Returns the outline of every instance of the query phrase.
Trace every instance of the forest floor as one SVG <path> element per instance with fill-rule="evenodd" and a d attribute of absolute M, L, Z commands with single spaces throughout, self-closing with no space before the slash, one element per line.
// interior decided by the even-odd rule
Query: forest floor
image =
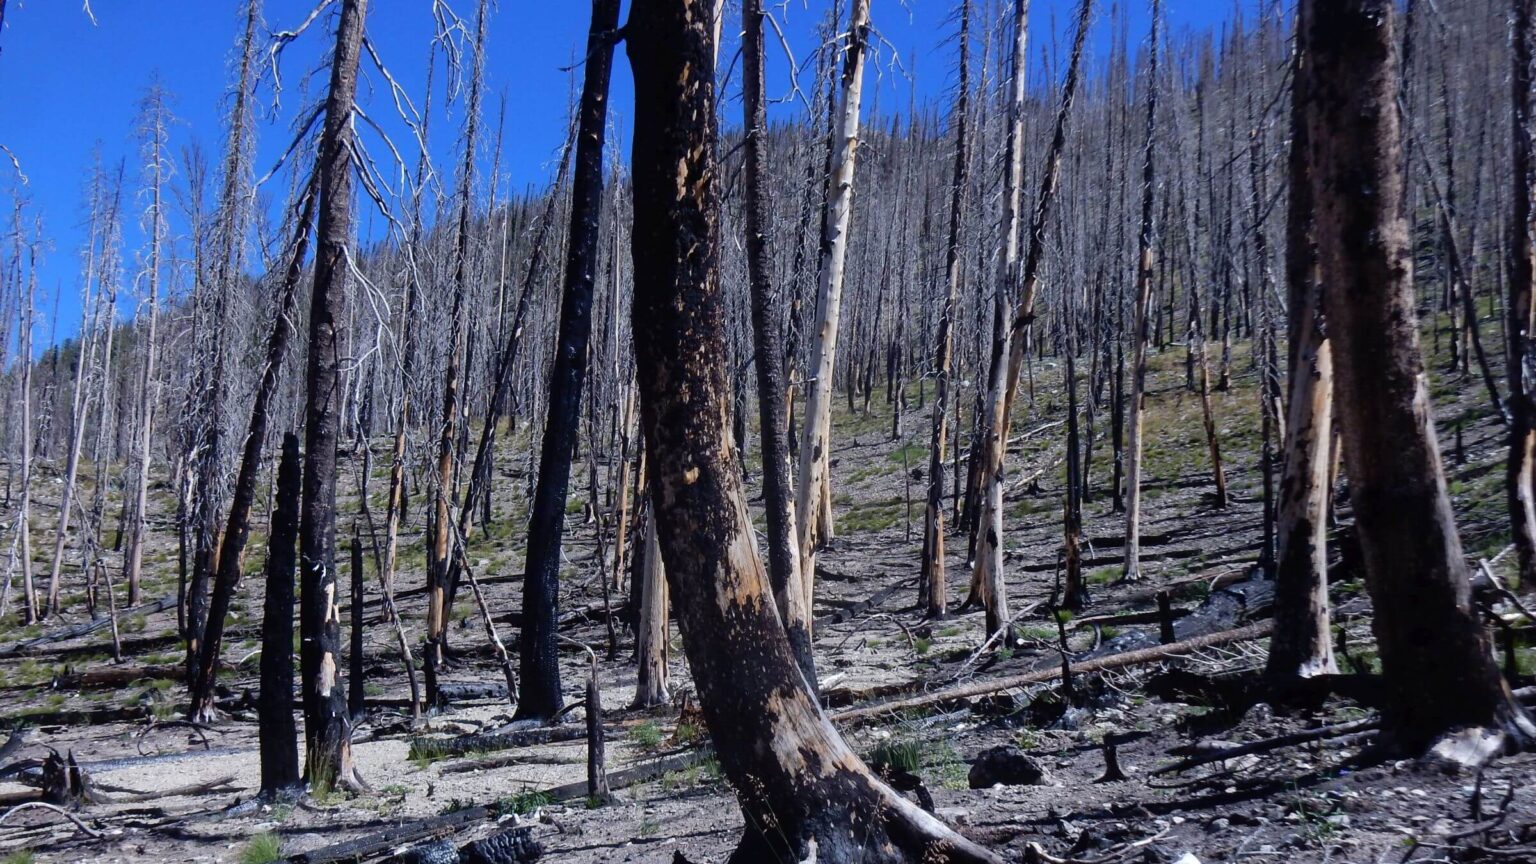
<path fill-rule="evenodd" d="M 902 436 L 894 439 L 882 388 L 864 412 L 838 403 L 832 480 L 838 532 L 818 563 L 816 665 L 834 718 L 860 753 L 920 778 L 941 818 L 1015 862 L 1035 843 L 1046 855 L 1078 861 L 1324 862 L 1533 861 L 1536 836 L 1536 755 L 1502 758 L 1478 774 L 1369 757 L 1370 706 L 1334 695 L 1303 711 L 1276 711 L 1252 683 L 1267 651 L 1264 639 L 1231 642 L 1169 659 L 1074 676 L 1070 697 L 1056 680 L 840 721 L 838 711 L 871 707 L 882 694 L 910 695 L 1061 667 L 1056 621 L 1046 611 L 1061 563 L 1065 395 L 1059 363 L 1037 360 L 1015 430 L 1006 507 L 1007 580 L 1020 644 L 978 654 L 985 633 L 979 608 L 927 621 L 915 607 L 929 421 L 913 387 Z M 60 640 L 68 628 L 89 622 L 79 566 L 65 569 L 67 614 L 34 627 L 0 626 L 0 724 L 26 724 L 21 744 L 0 765 L 57 752 L 75 757 L 105 799 L 77 810 L 82 828 L 43 808 L 7 813 L 0 828 L 0 861 L 208 861 L 327 860 L 328 846 L 423 825 L 461 845 L 514 824 L 527 825 L 553 862 L 723 861 L 741 833 L 741 817 L 689 702 L 690 682 L 673 629 L 672 706 L 631 711 L 636 675 L 622 589 L 604 614 L 605 549 L 582 515 L 588 488 L 578 464 L 569 514 L 561 603 L 565 635 L 604 654 L 613 622 L 619 659 L 598 664 L 614 803 L 587 802 L 584 740 L 440 758 L 432 743 L 507 726 L 512 708 L 503 696 L 450 703 L 412 730 L 392 628 L 381 625 L 370 560 L 365 704 L 353 749 L 371 794 L 320 793 L 294 803 L 251 805 L 259 774 L 254 706 L 265 524 L 258 526 L 228 631 L 226 720 L 205 730 L 175 723 L 186 706 L 175 608 L 121 610 L 122 665 L 112 663 L 110 628 Z M 1159 644 L 1156 593 L 1170 592 L 1179 639 L 1267 620 L 1268 583 L 1250 577 L 1262 545 L 1260 401 L 1248 343 L 1234 345 L 1232 387 L 1213 396 L 1232 501 L 1216 509 L 1198 394 L 1185 389 L 1182 345 L 1155 354 L 1148 416 L 1142 582 L 1119 583 L 1124 518 L 1113 509 L 1107 408 L 1097 414 L 1084 533 L 1091 606 L 1064 626 L 1073 662 Z M 1436 356 L 1432 378 L 1447 473 L 1467 554 L 1509 573 L 1503 489 L 1504 438 L 1476 376 L 1445 373 L 1446 358 Z M 523 429 L 503 446 L 492 526 L 470 540 L 470 553 L 503 639 L 516 647 L 509 613 L 519 608 L 528 435 Z M 1337 542 L 1331 592 L 1347 671 L 1377 669 L 1363 580 Z M 447 680 L 494 685 L 503 679 L 468 591 L 456 606 L 452 640 L 464 658 Z M 156 510 L 144 589 L 147 601 L 175 595 L 174 491 L 167 482 L 151 490 Z M 1037 783 L 971 789 L 967 775 L 983 750 L 1016 746 L 1042 771 Z M 1163 773 L 1182 754 L 1199 754 L 1310 730 L 1314 740 Z M 37 568 L 46 576 L 61 480 L 46 473 L 34 525 Z M 401 591 L 419 584 L 424 558 L 417 507 L 401 559 Z M 582 699 L 587 655 L 574 645 L 561 657 L 568 702 Z M 965 539 L 948 542 L 951 610 L 966 598 Z M 130 683 L 82 684 L 71 675 L 122 667 L 144 673 Z M 408 631 L 419 641 L 424 610 L 420 592 L 399 598 Z M 356 459 L 344 484 L 343 534 L 358 512 Z M 383 513 L 385 457 L 374 457 L 373 513 Z M 1513 658 L 1528 685 L 1536 651 L 1517 645 Z M 0 778 L 0 802 L 29 794 L 32 786 Z M 1127 779 L 1102 781 L 1111 742 Z M 755 445 L 748 484 L 760 519 Z M 227 778 L 211 792 L 165 794 Z M 96 480 L 88 469 L 81 494 L 89 502 Z"/>

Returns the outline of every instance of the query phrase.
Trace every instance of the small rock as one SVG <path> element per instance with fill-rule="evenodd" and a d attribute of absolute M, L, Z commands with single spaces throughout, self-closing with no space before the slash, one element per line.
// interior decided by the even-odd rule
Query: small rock
<path fill-rule="evenodd" d="M 1229 818 L 1222 817 L 1212 820 L 1208 825 L 1208 829 L 1215 831 L 1225 830 L 1231 826 L 1231 822 Z"/>
<path fill-rule="evenodd" d="M 986 789 L 998 784 L 1009 785 L 1040 785 L 1046 781 L 1046 771 L 1033 759 L 1022 753 L 1016 746 L 1009 745 L 987 749 L 979 755 L 969 771 L 968 784 L 971 789 Z"/>
<path fill-rule="evenodd" d="M 1186 853 L 1173 863 L 1175 864 L 1201 864 L 1200 860 L 1192 853 Z"/>

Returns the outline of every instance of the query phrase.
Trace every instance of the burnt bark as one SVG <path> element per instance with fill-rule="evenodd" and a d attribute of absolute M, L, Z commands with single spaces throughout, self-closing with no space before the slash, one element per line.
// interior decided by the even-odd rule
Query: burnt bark
<path fill-rule="evenodd" d="M 770 248 L 773 230 L 765 180 L 767 172 L 767 136 L 762 0 L 743 0 L 743 112 L 747 132 L 744 147 L 747 266 L 749 270 L 763 472 L 763 484 L 767 524 L 769 574 L 778 610 L 806 681 L 814 688 L 816 679 L 809 621 L 801 585 L 799 552 L 790 477 L 788 419 L 782 408 L 787 398 L 779 322 L 782 317 L 781 301 L 771 285 L 772 259 Z"/>
<path fill-rule="evenodd" d="M 1333 407 L 1333 351 L 1322 328 L 1323 314 L 1313 231 L 1313 203 L 1307 157 L 1308 142 L 1305 113 L 1312 65 L 1305 42 L 1306 20 L 1299 17 L 1292 69 L 1292 142 L 1288 165 L 1290 196 L 1286 243 L 1289 308 L 1288 398 L 1284 463 L 1280 486 L 1274 630 L 1267 666 L 1268 673 L 1276 678 L 1307 677 L 1335 672 L 1330 629 L 1327 575 L 1327 517 L 1329 504 Z"/>
<path fill-rule="evenodd" d="M 303 196 L 291 251 L 269 337 L 266 362 L 253 400 L 250 420 L 224 532 L 225 540 L 219 559 L 201 644 L 201 658 L 192 681 L 188 718 L 195 722 L 205 722 L 214 717 L 214 689 L 226 614 L 241 577 L 241 559 L 250 534 L 251 513 L 255 503 L 259 470 L 269 419 L 292 329 L 290 323 L 304 269 L 315 205 L 313 178 Z"/>
<path fill-rule="evenodd" d="M 293 712 L 293 670 L 292 663 L 294 586 L 301 478 L 299 444 L 297 435 L 285 435 L 278 472 L 276 506 L 273 515 L 266 567 L 266 589 L 263 609 L 262 652 L 260 663 L 260 699 L 257 707 L 260 750 L 261 790 L 264 795 L 273 795 L 300 785 L 296 727 Z"/>
<path fill-rule="evenodd" d="M 551 372 L 547 420 L 542 442 L 538 478 L 530 514 L 519 654 L 521 679 L 517 716 L 523 718 L 551 719 L 563 706 L 557 652 L 557 631 L 560 552 L 571 463 L 574 450 L 591 332 L 591 312 L 603 187 L 602 165 L 610 74 L 620 3 L 616 0 L 593 0 L 575 155 L 570 226 L 557 347 Z"/>
<path fill-rule="evenodd" d="M 318 153 L 319 201 L 315 274 L 310 314 L 300 535 L 301 648 L 307 777 L 311 783 L 366 789 L 351 760 L 349 715 L 339 673 L 340 624 L 337 600 L 336 500 L 338 472 L 337 451 L 343 385 L 340 366 L 350 272 L 352 152 L 351 127 L 367 0 L 341 0 L 323 130 Z"/>
<path fill-rule="evenodd" d="M 997 861 L 995 857 L 950 831 L 875 779 L 839 736 L 812 697 L 774 607 L 769 581 L 756 548 L 735 451 L 729 444 L 725 322 L 719 267 L 719 198 L 716 153 L 714 44 L 708 0 L 636 0 L 625 38 L 635 79 L 636 121 L 632 159 L 635 224 L 632 249 L 635 278 L 633 321 L 649 476 L 668 579 L 705 720 L 723 768 L 737 792 L 749 829 L 732 861 L 803 860 L 809 855 L 822 862 Z"/>
<path fill-rule="evenodd" d="M 1395 103 L 1399 77 L 1393 0 L 1306 1 L 1307 45 L 1315 64 L 1310 80 L 1307 117 L 1320 282 L 1324 285 L 1335 349 L 1343 452 L 1367 576 L 1386 687 L 1382 724 L 1390 742 L 1405 752 L 1436 751 L 1461 761 L 1479 761 L 1530 736 L 1533 729 L 1495 667 L 1485 633 L 1471 606 L 1469 582 L 1442 471 L 1418 335 L 1405 195 L 1400 120 Z M 1458 731 L 1478 734 L 1446 737 Z"/>

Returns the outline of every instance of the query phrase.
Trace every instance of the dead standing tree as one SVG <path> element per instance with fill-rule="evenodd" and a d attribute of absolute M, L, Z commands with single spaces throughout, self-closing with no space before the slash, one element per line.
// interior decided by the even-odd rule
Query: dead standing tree
<path fill-rule="evenodd" d="M 170 118 L 165 104 L 165 93 L 157 85 L 147 96 L 141 107 L 140 128 L 144 137 L 143 154 L 149 201 L 143 220 L 150 238 L 145 277 L 145 309 L 138 314 L 147 317 L 144 349 L 140 370 L 137 426 L 134 437 L 134 477 L 131 497 L 133 518 L 128 530 L 128 547 L 124 554 L 124 579 L 128 588 L 128 605 L 140 604 L 140 580 L 147 519 L 147 495 L 152 452 L 152 437 L 155 397 L 158 309 L 163 262 L 162 252 L 167 231 L 163 191 L 170 164 L 165 152 Z"/>
<path fill-rule="evenodd" d="M 562 708 L 558 659 L 557 611 L 560 557 L 571 463 L 575 445 L 591 331 L 591 309 L 598 255 L 599 226 L 603 193 L 602 157 L 605 139 L 609 84 L 620 4 L 617 0 L 593 0 L 575 152 L 571 214 L 558 337 L 550 380 L 549 405 L 529 523 L 519 654 L 521 680 L 517 715 L 523 718 L 552 719 Z"/>
<path fill-rule="evenodd" d="M 977 530 L 980 535 L 973 544 L 972 585 L 990 584 L 989 594 L 1000 586 L 1004 563 L 1002 542 L 1003 482 L 1002 464 L 1006 445 L 1005 432 L 1006 421 L 999 420 L 1005 391 L 1004 372 L 1008 354 L 1008 311 L 1019 282 L 1019 252 L 1022 224 L 1021 201 L 1024 166 L 1024 122 L 1027 88 L 1027 46 L 1030 0 L 1012 0 L 1012 48 L 1008 69 L 1008 120 L 1002 218 L 1003 250 L 993 294 L 994 332 L 988 391 L 981 431 L 984 448 L 976 470 L 977 480 L 983 486 Z"/>
<path fill-rule="evenodd" d="M 1405 196 L 1400 119 L 1397 107 L 1396 9 L 1392 0 L 1303 0 L 1307 50 L 1315 64 L 1308 79 L 1306 115 L 1320 280 L 1325 287 L 1335 359 L 1344 457 L 1366 569 L 1385 681 L 1384 729 L 1395 748 L 1411 753 L 1433 748 L 1443 757 L 1472 765 L 1531 741 L 1536 732 L 1495 667 L 1485 633 L 1471 605 L 1469 582 L 1438 453 L 1425 371 L 1420 353 Z"/>
<path fill-rule="evenodd" d="M 818 545 L 826 540 L 831 521 L 819 511 L 830 510 L 828 471 L 830 464 L 830 417 L 841 304 L 851 228 L 855 165 L 860 137 L 860 117 L 864 68 L 867 59 L 870 24 L 870 0 L 853 0 L 841 84 L 836 106 L 835 153 L 825 206 L 823 247 L 820 254 L 815 337 L 810 365 L 807 398 L 799 451 L 795 512 L 804 608 L 814 609 L 815 555 Z"/>
<path fill-rule="evenodd" d="M 367 789 L 353 762 L 350 744 L 350 718 L 339 673 L 340 633 L 336 536 L 337 450 L 341 418 L 342 383 L 340 365 L 348 286 L 351 280 L 352 203 L 351 194 L 353 159 L 351 120 L 354 113 L 358 67 L 368 0 L 341 0 L 322 132 L 317 159 L 319 190 L 316 262 L 310 314 L 300 528 L 300 587 L 301 670 L 305 723 L 307 776 L 311 784 L 328 783 L 344 788 Z"/>
<path fill-rule="evenodd" d="M 713 41 L 707 0 L 637 0 L 625 37 L 635 81 L 636 119 L 633 153 L 635 298 L 632 312 L 644 427 L 660 543 L 688 657 L 711 738 L 744 812 L 747 832 L 731 861 L 805 860 L 808 855 L 827 864 L 927 861 L 994 862 L 1000 860 L 954 833 L 877 780 L 847 746 L 813 699 L 775 610 L 770 585 L 757 551 L 729 427 L 730 382 L 725 367 L 725 319 L 719 267 L 719 213 Z"/>
<path fill-rule="evenodd" d="M 1532 238 L 1533 180 L 1531 117 L 1533 3 L 1529 0 L 1514 0 L 1511 21 L 1512 69 L 1511 172 L 1513 179 L 1509 266 L 1509 297 L 1507 305 L 1507 373 L 1510 395 L 1507 405 L 1510 450 L 1506 478 L 1512 536 L 1517 551 L 1522 583 L 1536 583 L 1536 297 L 1536 244 Z"/>
<path fill-rule="evenodd" d="M 947 292 L 940 311 L 934 345 L 934 401 L 920 581 L 920 600 L 930 616 L 941 617 L 946 613 L 945 553 L 943 508 L 945 456 L 948 440 L 948 414 L 954 342 L 954 325 L 961 293 L 962 265 L 960 254 L 963 209 L 968 184 L 969 158 L 970 29 L 971 7 L 969 0 L 962 0 L 960 10 L 958 81 L 953 119 L 955 130 L 955 156 L 951 190 L 949 235 L 946 250 Z M 1002 619 L 1006 620 L 1006 599 L 999 597 Z"/>
<path fill-rule="evenodd" d="M 766 183 L 768 149 L 764 73 L 763 0 L 743 0 L 743 114 L 746 131 L 744 150 L 747 261 L 751 295 L 765 502 L 768 533 L 769 571 L 778 610 L 806 681 L 815 687 L 816 679 L 810 629 L 810 611 L 802 590 L 793 491 L 791 487 L 788 419 L 784 411 L 786 389 L 779 323 L 783 314 L 771 281 L 773 227 Z"/>
<path fill-rule="evenodd" d="M 438 672 L 445 659 L 450 597 L 450 563 L 455 556 L 455 528 L 452 499 L 457 489 L 460 431 L 468 334 L 469 248 L 474 189 L 474 168 L 484 75 L 484 56 L 487 21 L 487 0 L 480 0 L 477 13 L 475 38 L 472 47 L 474 57 L 463 137 L 464 154 L 458 177 L 458 206 L 453 253 L 453 286 L 448 353 L 444 377 L 440 432 L 438 440 L 432 539 L 427 569 L 428 615 L 423 667 L 428 705 L 438 702 Z"/>
<path fill-rule="evenodd" d="M 314 215 L 316 192 L 313 174 L 302 194 L 295 220 L 289 258 L 278 294 L 279 298 L 267 344 L 267 355 L 252 403 L 252 408 L 225 529 L 223 545 L 209 603 L 208 619 L 201 640 L 201 657 L 190 685 L 189 721 L 206 722 L 215 716 L 214 689 L 226 613 L 241 578 L 241 559 L 249 537 L 263 449 L 292 329 L 291 320 L 303 274 Z"/>
<path fill-rule="evenodd" d="M 1140 556 L 1141 485 L 1143 469 L 1144 409 L 1148 361 L 1149 333 L 1155 261 L 1154 236 L 1156 229 L 1154 218 L 1156 117 L 1158 90 L 1158 62 L 1161 16 L 1161 0 L 1152 0 L 1152 29 L 1150 42 L 1146 121 L 1141 186 L 1141 199 L 1132 341 L 1133 351 L 1128 423 L 1125 532 L 1123 578 L 1129 582 L 1141 579 Z"/>
<path fill-rule="evenodd" d="M 1266 671 L 1275 678 L 1308 677 L 1335 672 L 1329 621 L 1327 523 L 1331 484 L 1333 424 L 1333 349 L 1323 332 L 1322 287 L 1318 280 L 1309 170 L 1307 129 L 1304 112 L 1313 65 L 1304 39 L 1308 22 L 1298 17 L 1292 69 L 1292 135 L 1288 166 L 1290 194 L 1286 244 L 1289 309 L 1288 399 L 1284 459 L 1279 495 L 1278 556 L 1275 591 L 1275 626 Z M 1304 3 L 1297 14 L 1307 11 Z"/>
<path fill-rule="evenodd" d="M 1059 183 L 1066 131 L 1081 76 L 1081 66 L 1087 34 L 1092 18 L 1093 0 L 1080 0 L 1076 14 L 1073 46 L 1030 223 L 1027 249 L 1016 287 L 1010 284 L 1008 291 L 1016 291 L 1004 343 L 995 350 L 995 373 L 990 385 L 988 435 L 997 437 L 985 451 L 987 462 L 978 475 L 988 492 L 983 496 L 982 524 L 987 545 L 977 556 L 978 565 L 985 556 L 988 562 L 973 569 L 970 594 L 965 606 L 979 599 L 989 611 L 995 607 L 994 597 L 1003 594 L 1001 514 L 1003 472 L 1014 403 L 1032 333 L 1040 270 L 1045 254 L 1046 236 Z M 1004 618 L 994 613 L 988 615 L 989 627 L 1001 627 Z M 1016 18 L 1016 28 L 1025 24 L 1024 18 Z"/>

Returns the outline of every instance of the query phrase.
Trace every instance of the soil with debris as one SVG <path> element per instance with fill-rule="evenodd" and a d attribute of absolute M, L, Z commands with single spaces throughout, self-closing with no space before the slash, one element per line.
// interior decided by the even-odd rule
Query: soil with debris
<path fill-rule="evenodd" d="M 0 760 L 0 861 L 352 861 L 338 844 L 397 837 L 368 856 L 377 860 L 435 840 L 460 846 L 522 826 L 552 862 L 723 861 L 737 842 L 742 821 L 701 728 L 674 629 L 671 707 L 634 711 L 633 619 L 627 585 L 603 602 L 612 544 L 599 546 L 583 493 L 573 490 L 561 601 L 563 633 L 617 659 L 599 664 L 613 801 L 588 801 L 584 739 L 445 755 L 454 737 L 509 728 L 512 711 L 471 597 L 455 610 L 453 683 L 477 684 L 413 729 L 392 630 L 381 625 L 376 584 L 369 583 L 364 666 L 367 701 L 356 725 L 354 754 L 372 793 L 354 796 L 319 791 L 295 802 L 257 803 L 256 681 L 261 579 L 248 576 L 231 616 L 222 723 L 200 728 L 176 721 L 185 707 L 174 603 L 118 611 L 123 663 L 112 662 L 112 628 L 54 638 L 89 621 L 83 586 L 66 589 L 67 615 L 35 628 L 0 627 L 0 713 L 21 730 Z M 1170 658 L 1004 690 L 838 721 L 857 749 L 951 825 L 1012 861 L 1147 862 L 1419 862 L 1536 861 L 1536 756 L 1504 757 L 1478 773 L 1375 757 L 1368 677 L 1377 667 L 1361 573 L 1351 554 L 1347 499 L 1342 496 L 1331 577 L 1341 666 L 1363 684 L 1356 694 L 1317 696 L 1307 710 L 1273 708 L 1258 681 L 1266 640 L 1233 641 Z M 1119 583 L 1123 519 L 1112 506 L 1109 435 L 1101 417 L 1088 469 L 1093 492 L 1084 516 L 1091 606 L 1060 629 L 1046 611 L 1062 565 L 1063 393 L 1058 366 L 1037 363 L 1014 443 L 1006 503 L 1007 576 L 1018 642 L 983 650 L 983 613 L 962 608 L 969 578 L 963 537 L 949 543 L 950 617 L 926 621 L 915 608 L 928 423 L 914 384 L 901 436 L 893 439 L 890 405 L 835 416 L 833 482 L 837 531 L 818 566 L 816 662 L 832 714 L 958 685 L 1062 668 L 1064 635 L 1069 666 L 1161 643 L 1156 595 L 1170 593 L 1175 639 L 1230 630 L 1268 619 L 1269 584 L 1252 573 L 1263 546 L 1257 376 L 1248 371 L 1214 399 L 1233 500 L 1215 509 L 1197 395 L 1184 389 L 1181 349 L 1156 356 L 1148 412 L 1142 582 Z M 1506 579 L 1512 570 L 1502 492 L 1503 436 L 1472 379 L 1436 372 L 1434 386 L 1449 480 L 1467 550 Z M 471 556 L 504 639 L 512 646 L 529 476 L 514 469 L 497 478 L 496 522 L 470 540 Z M 145 597 L 174 597 L 176 580 L 173 490 L 156 487 Z M 53 753 L 83 769 L 88 798 L 70 813 L 15 804 L 34 795 L 38 765 Z M 424 560 L 419 525 L 410 525 L 398 585 L 418 583 Z M 574 646 L 562 658 L 568 702 L 581 701 L 588 661 Z M 1508 652 L 1517 687 L 1530 684 L 1536 653 L 1521 641 L 1524 622 Z M 91 687 L 77 673 L 134 667 L 143 678 Z M 399 601 L 414 639 L 422 633 L 423 596 L 403 593 Z M 506 440 L 503 466 L 525 465 L 526 428 Z M 342 522 L 358 508 L 355 458 L 343 483 Z M 40 528 L 60 489 L 46 471 L 40 481 Z M 245 566 L 259 572 L 263 535 L 257 532 Z M 381 458 L 367 494 L 384 495 Z M 758 495 L 755 451 L 748 456 L 749 488 Z M 579 706 L 563 722 L 581 723 Z"/>

